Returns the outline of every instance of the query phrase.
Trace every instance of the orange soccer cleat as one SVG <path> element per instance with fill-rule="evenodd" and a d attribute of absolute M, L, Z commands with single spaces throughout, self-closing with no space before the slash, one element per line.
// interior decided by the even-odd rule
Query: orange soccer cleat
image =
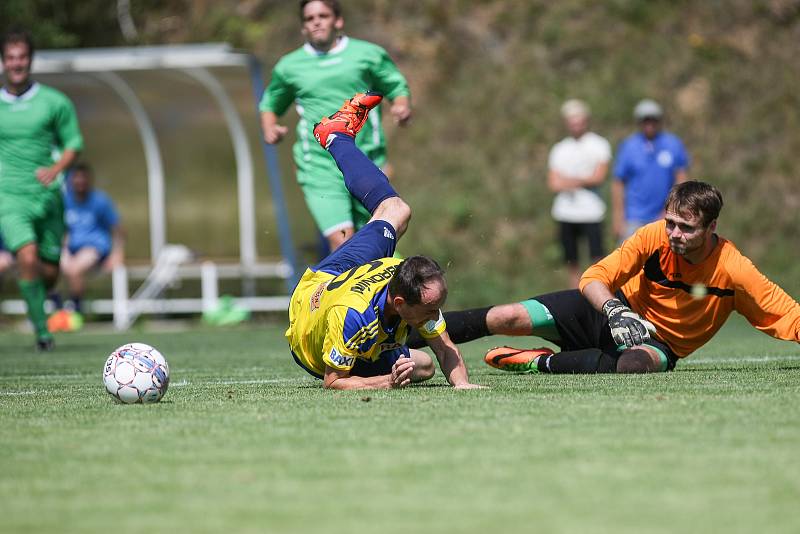
<path fill-rule="evenodd" d="M 47 321 L 48 331 L 52 333 L 57 332 L 74 332 L 80 330 L 83 325 L 83 316 L 79 313 L 74 311 L 62 310 L 57 311 L 50 316 Z"/>
<path fill-rule="evenodd" d="M 381 103 L 383 97 L 380 93 L 369 91 L 365 93 L 359 93 L 349 100 L 335 113 L 323 119 L 315 125 L 313 132 L 316 139 L 324 149 L 328 149 L 337 132 L 354 138 L 366 121 L 369 111 Z"/>
<path fill-rule="evenodd" d="M 522 373 L 538 373 L 537 362 L 538 357 L 544 355 L 551 355 L 555 352 L 549 348 L 519 349 L 506 346 L 494 348 L 488 351 L 484 358 L 485 363 L 490 366 L 504 371 Z"/>

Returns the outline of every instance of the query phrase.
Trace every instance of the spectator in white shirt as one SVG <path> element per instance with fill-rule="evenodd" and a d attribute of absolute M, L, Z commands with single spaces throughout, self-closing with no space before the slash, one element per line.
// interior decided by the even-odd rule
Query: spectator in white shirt
<path fill-rule="evenodd" d="M 590 262 L 595 262 L 605 256 L 602 225 L 606 209 L 605 203 L 598 193 L 598 187 L 605 181 L 612 155 L 610 144 L 606 139 L 588 130 L 590 111 L 586 103 L 576 99 L 571 99 L 562 104 L 561 113 L 569 135 L 552 147 L 548 161 L 548 187 L 556 194 L 551 213 L 560 226 L 560 238 L 564 252 L 564 258 L 569 274 L 571 286 L 577 288 L 580 277 L 578 242 L 585 237 L 589 245 Z"/>

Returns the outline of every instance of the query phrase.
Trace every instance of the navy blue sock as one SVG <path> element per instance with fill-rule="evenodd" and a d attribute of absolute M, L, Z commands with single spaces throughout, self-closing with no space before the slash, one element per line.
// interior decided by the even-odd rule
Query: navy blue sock
<path fill-rule="evenodd" d="M 328 149 L 344 177 L 345 185 L 352 195 L 361 202 L 369 212 L 373 213 L 380 203 L 387 198 L 399 196 L 390 184 L 385 174 L 356 146 L 353 138 L 343 134 L 337 134 L 336 138 L 332 141 Z"/>

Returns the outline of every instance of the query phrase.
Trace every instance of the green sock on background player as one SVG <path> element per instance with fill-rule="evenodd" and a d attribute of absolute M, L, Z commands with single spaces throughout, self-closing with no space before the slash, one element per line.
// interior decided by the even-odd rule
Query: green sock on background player
<path fill-rule="evenodd" d="M 27 306 L 28 316 L 34 328 L 37 339 L 48 339 L 52 337 L 47 327 L 47 316 L 44 309 L 44 304 L 46 296 L 46 292 L 44 284 L 40 278 L 35 280 L 19 280 L 18 283 L 22 296 L 25 301 Z"/>

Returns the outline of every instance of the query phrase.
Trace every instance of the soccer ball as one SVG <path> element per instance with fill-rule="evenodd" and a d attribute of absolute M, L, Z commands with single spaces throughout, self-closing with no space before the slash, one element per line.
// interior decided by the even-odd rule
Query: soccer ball
<path fill-rule="evenodd" d="M 109 394 L 117 400 L 125 404 L 138 403 L 154 403 L 159 401 L 167 391 L 169 380 L 169 367 L 163 355 L 156 349 L 144 343 L 129 343 L 118 348 L 112 352 L 106 361 L 103 371 L 103 382 Z"/>

